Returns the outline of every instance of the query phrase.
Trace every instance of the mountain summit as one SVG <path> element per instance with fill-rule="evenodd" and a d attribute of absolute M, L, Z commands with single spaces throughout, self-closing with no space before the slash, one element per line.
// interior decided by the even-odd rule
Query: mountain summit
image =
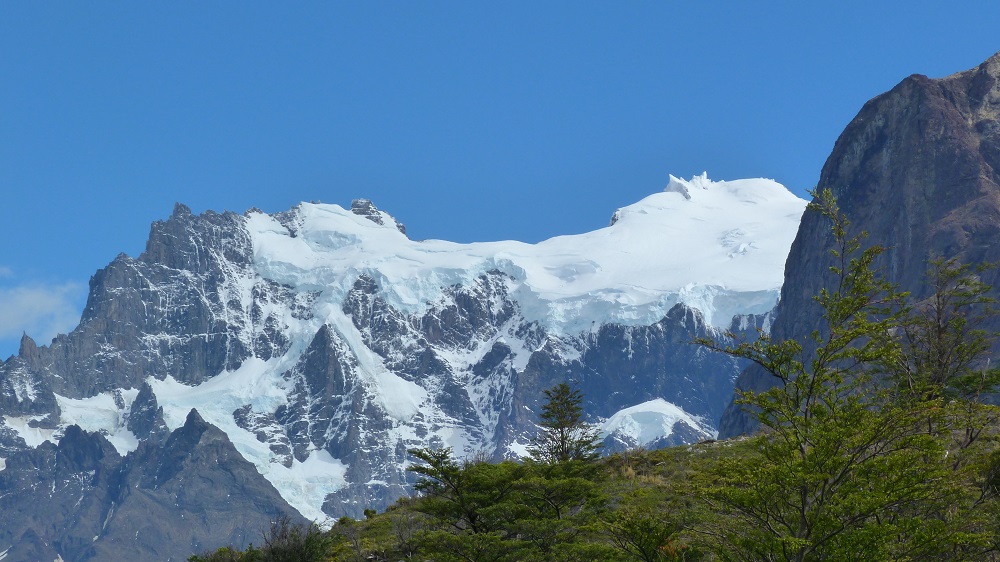
<path fill-rule="evenodd" d="M 383 299 L 395 309 L 408 314 L 420 314 L 441 297 L 444 287 L 469 284 L 482 274 L 497 270 L 511 279 L 520 295 L 521 311 L 527 320 L 538 322 L 551 332 L 572 333 L 605 323 L 648 324 L 660 319 L 673 305 L 682 302 L 699 308 L 710 323 L 727 327 L 734 313 L 768 313 L 778 293 L 785 256 L 805 203 L 772 180 L 711 181 L 704 175 L 685 181 L 672 177 L 666 190 L 617 211 L 610 227 L 582 234 L 556 237 L 533 245 L 513 241 L 461 244 L 437 240 L 411 241 L 395 228 L 391 216 L 384 223 L 358 213 L 356 204 L 350 212 L 335 205 L 301 204 L 290 212 L 274 216 L 252 212 L 245 225 L 252 242 L 256 269 L 262 277 L 299 289 L 322 288 L 324 300 L 338 307 L 359 276 L 374 278 Z"/>
<path fill-rule="evenodd" d="M 483 454 L 497 458 L 521 455 L 535 433 L 542 390 L 568 379 L 588 397 L 584 409 L 602 426 L 608 447 L 673 444 L 712 437 L 742 364 L 689 344 L 697 337 L 766 327 L 779 290 L 784 260 L 805 204 L 772 180 L 711 181 L 704 175 L 686 181 L 672 177 L 666 190 L 617 211 L 610 227 L 531 244 L 509 241 L 468 244 L 408 239 L 400 222 L 367 200 L 356 200 L 351 207 L 305 203 L 283 213 L 194 213 L 180 204 L 168 220 L 153 224 L 145 251 L 137 258 L 121 255 L 94 276 L 80 326 L 43 347 L 26 338 L 20 353 L 0 366 L 0 546 L 30 544 L 9 552 L 13 559 L 123 557 L 180 559 L 213 541 L 241 544 L 279 511 L 317 521 L 382 508 L 411 490 L 408 447 L 452 447 L 461 455 Z M 201 525 L 194 534 L 148 533 L 133 515 L 151 508 L 163 525 L 183 531 L 210 514 L 241 513 L 240 520 L 223 526 Z M 57 463 L 64 450 L 81 450 L 79 463 Z M 70 497 L 92 498 L 74 508 Z"/>

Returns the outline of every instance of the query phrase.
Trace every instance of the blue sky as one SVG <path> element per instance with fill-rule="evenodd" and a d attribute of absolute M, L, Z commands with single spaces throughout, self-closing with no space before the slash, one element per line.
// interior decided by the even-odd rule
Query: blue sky
<path fill-rule="evenodd" d="M 966 2 L 958 10 L 939 2 L 349 2 L 121 2 L 0 2 L 0 187 L 6 212 L 0 226 L 0 358 L 15 352 L 22 330 L 45 344 L 54 332 L 73 328 L 82 309 L 89 277 L 121 252 L 136 256 L 143 250 L 150 223 L 168 217 L 176 200 L 200 211 L 285 210 L 305 199 L 345 205 L 365 196 L 406 224 L 411 237 L 465 241 L 510 239 L 530 241 L 603 227 L 615 210 L 662 188 L 670 174 L 687 177 L 707 170 L 711 178 L 773 177 L 801 195 L 814 185 L 837 136 L 865 102 L 914 72 L 937 77 L 974 67 L 999 49 L 1000 2 Z"/>

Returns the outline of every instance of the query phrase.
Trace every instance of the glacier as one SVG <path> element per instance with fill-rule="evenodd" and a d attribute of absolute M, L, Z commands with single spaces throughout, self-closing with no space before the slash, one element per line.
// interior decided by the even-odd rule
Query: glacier
<path fill-rule="evenodd" d="M 255 264 L 260 275 L 299 290 L 322 290 L 324 302 L 337 305 L 359 275 L 372 275 L 394 309 L 418 315 L 440 296 L 443 287 L 467 284 L 486 271 L 499 270 L 519 283 L 515 291 L 526 319 L 540 322 L 549 332 L 572 334 L 607 323 L 652 324 L 679 302 L 699 308 L 709 323 L 724 328 L 736 314 L 762 314 L 774 307 L 783 278 L 784 262 L 806 203 L 773 180 L 759 179 L 713 182 L 704 174 L 685 181 L 672 176 L 665 190 L 615 212 L 611 226 L 583 234 L 560 236 L 534 244 L 509 241 L 461 244 L 438 240 L 411 241 L 393 225 L 396 221 L 387 214 L 383 225 L 336 205 L 302 204 L 285 220 L 258 212 L 248 215 L 247 225 L 253 239 Z"/>

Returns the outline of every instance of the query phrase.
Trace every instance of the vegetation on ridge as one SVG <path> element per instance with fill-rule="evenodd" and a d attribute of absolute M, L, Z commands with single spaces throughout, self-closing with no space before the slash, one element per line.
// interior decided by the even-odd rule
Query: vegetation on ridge
<path fill-rule="evenodd" d="M 880 247 L 864 248 L 864 234 L 854 235 L 829 192 L 822 192 L 809 207 L 830 219 L 835 242 L 831 268 L 835 283 L 815 297 L 824 312 L 818 329 L 802 341 L 775 341 L 767 335 L 727 348 L 703 340 L 710 348 L 756 362 L 780 383 L 766 392 L 743 392 L 738 400 L 757 414 L 762 430 L 752 437 L 655 451 L 633 451 L 597 459 L 595 435 L 583 421 L 580 395 L 564 384 L 547 391 L 541 433 L 524 462 L 455 458 L 451 450 L 413 449 L 418 494 L 362 521 L 343 518 L 330 530 L 276 528 L 270 532 L 263 548 L 225 549 L 189 559 L 196 562 L 282 560 L 288 542 L 317 546 L 296 560 L 426 560 L 447 561 L 614 560 L 829 561 L 852 560 L 1000 560 L 1000 449 L 997 445 L 1000 410 L 983 399 L 1000 385 L 1000 370 L 990 367 L 988 356 L 996 337 L 979 326 L 994 311 L 987 287 L 977 279 L 978 270 L 946 260 L 934 261 L 928 271 L 932 297 L 916 303 L 879 275 Z"/>

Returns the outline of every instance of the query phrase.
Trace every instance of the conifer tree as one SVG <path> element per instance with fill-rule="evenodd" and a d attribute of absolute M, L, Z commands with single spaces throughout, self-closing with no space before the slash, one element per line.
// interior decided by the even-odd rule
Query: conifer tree
<path fill-rule="evenodd" d="M 585 421 L 582 406 L 583 397 L 581 393 L 564 382 L 544 391 L 547 401 L 542 407 L 540 418 L 541 430 L 528 450 L 533 460 L 545 463 L 561 463 L 569 461 L 592 461 L 599 457 L 600 442 L 597 429 L 591 424 Z"/>

